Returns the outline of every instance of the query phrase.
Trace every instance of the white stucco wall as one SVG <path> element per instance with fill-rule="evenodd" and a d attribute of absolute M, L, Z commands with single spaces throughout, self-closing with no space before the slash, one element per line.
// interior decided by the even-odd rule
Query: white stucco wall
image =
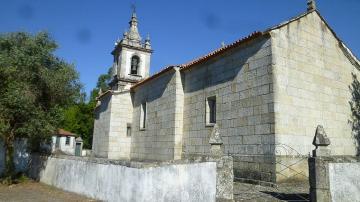
<path fill-rule="evenodd" d="M 332 201 L 337 202 L 352 202 L 359 201 L 360 197 L 360 163 L 329 163 L 329 178 L 330 192 Z"/>
<path fill-rule="evenodd" d="M 156 201 L 160 202 L 164 201 L 181 201 L 208 202 L 215 201 L 216 187 L 216 162 L 211 162 L 163 166 L 159 167 L 141 168 L 131 168 L 119 165 L 93 163 L 91 162 L 50 157 L 43 166 L 43 170 L 40 174 L 40 181 L 47 184 L 69 191 L 85 195 L 94 198 L 106 201 L 120 201 L 124 202 L 129 201 L 136 201 L 149 202 Z M 43 164 L 39 162 L 35 165 Z"/>
<path fill-rule="evenodd" d="M 70 136 L 70 140 L 68 146 L 66 143 L 66 136 L 60 136 L 59 148 L 58 149 L 63 152 L 70 155 L 75 155 L 75 138 L 74 136 Z M 54 149 L 56 146 L 56 136 L 53 136 L 52 139 L 53 142 L 52 143 Z"/>

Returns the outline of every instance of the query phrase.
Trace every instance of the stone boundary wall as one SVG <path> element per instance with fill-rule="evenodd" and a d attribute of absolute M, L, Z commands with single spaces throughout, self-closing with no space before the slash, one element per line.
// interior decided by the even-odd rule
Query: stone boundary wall
<path fill-rule="evenodd" d="M 341 202 L 346 201 L 357 201 L 360 197 L 360 184 L 359 180 L 360 176 L 360 162 L 358 157 L 342 156 L 335 156 L 327 157 L 321 156 L 323 157 L 311 157 L 308 159 L 309 165 L 310 198 L 313 202 L 319 201 L 337 201 Z"/>
<path fill-rule="evenodd" d="M 225 157 L 218 159 L 203 159 L 180 161 L 158 162 L 140 162 L 113 160 L 94 158 L 67 156 L 45 156 L 33 155 L 30 163 L 29 176 L 47 184 L 69 191 L 85 195 L 97 199 L 108 201 L 213 201 L 221 199 L 233 200 L 232 185 L 233 176 L 232 157 Z"/>
<path fill-rule="evenodd" d="M 343 202 L 347 201 L 351 202 L 356 201 L 360 199 L 360 163 L 359 162 L 355 163 L 329 163 L 329 177 L 330 193 L 332 201 L 337 202 Z"/>

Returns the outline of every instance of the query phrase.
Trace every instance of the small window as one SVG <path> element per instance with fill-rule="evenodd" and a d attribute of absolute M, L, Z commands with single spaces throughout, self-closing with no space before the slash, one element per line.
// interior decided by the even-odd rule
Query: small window
<path fill-rule="evenodd" d="M 215 96 L 207 98 L 206 103 L 206 124 L 208 125 L 212 125 L 216 123 L 216 97 Z"/>
<path fill-rule="evenodd" d="M 138 74 L 140 59 L 139 57 L 135 55 L 135 57 L 134 55 L 131 59 L 131 70 L 130 74 L 138 75 Z"/>
<path fill-rule="evenodd" d="M 146 125 L 146 103 L 142 103 L 144 104 L 141 104 L 140 111 L 141 109 L 140 116 L 140 129 L 145 129 Z"/>
<path fill-rule="evenodd" d="M 131 135 L 131 124 L 129 123 L 128 122 L 127 127 L 126 133 L 127 137 L 130 137 Z"/>
<path fill-rule="evenodd" d="M 70 145 L 70 137 L 67 136 L 66 138 L 65 145 Z"/>

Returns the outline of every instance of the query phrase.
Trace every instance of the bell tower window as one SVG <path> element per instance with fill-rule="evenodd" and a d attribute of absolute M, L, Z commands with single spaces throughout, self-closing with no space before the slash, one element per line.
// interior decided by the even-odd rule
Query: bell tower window
<path fill-rule="evenodd" d="M 135 55 L 135 57 L 134 55 L 131 59 L 131 71 L 130 73 L 134 75 L 138 75 L 140 59 L 139 57 Z"/>

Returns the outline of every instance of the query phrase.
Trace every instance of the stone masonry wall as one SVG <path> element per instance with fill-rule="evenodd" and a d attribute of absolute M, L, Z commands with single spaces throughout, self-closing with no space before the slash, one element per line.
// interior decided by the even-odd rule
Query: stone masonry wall
<path fill-rule="evenodd" d="M 109 149 L 108 158 L 113 159 L 130 159 L 130 154 L 131 136 L 127 136 L 127 130 L 128 124 L 132 124 L 132 114 L 133 110 L 131 96 L 129 90 L 124 92 L 114 92 L 112 96 L 111 105 L 112 106 L 111 111 L 111 117 L 109 139 Z"/>
<path fill-rule="evenodd" d="M 274 107 L 271 64 L 271 42 L 269 38 L 263 37 L 247 43 L 218 57 L 183 72 L 184 82 L 184 126 L 183 151 L 185 156 L 200 155 L 205 155 L 209 154 L 209 138 L 212 128 L 207 126 L 205 122 L 205 106 L 207 97 L 216 96 L 216 122 L 219 126 L 221 136 L 224 142 L 225 150 L 225 154 L 229 154 L 233 156 L 235 173 L 236 177 L 245 177 L 266 180 L 270 180 L 274 178 L 274 166 L 273 162 L 274 158 Z"/>
<path fill-rule="evenodd" d="M 107 95 L 101 98 L 101 105 L 97 108 L 95 110 L 95 118 L 94 125 L 93 142 L 92 149 L 95 156 L 107 158 L 108 157 L 109 145 L 110 120 L 111 114 L 111 96 Z"/>
<path fill-rule="evenodd" d="M 176 68 L 142 86 L 139 86 L 135 91 L 133 95 L 134 99 L 133 128 L 131 148 L 131 158 L 139 160 L 169 160 L 178 159 L 181 157 L 182 127 L 182 103 L 183 95 L 180 74 Z M 140 110 L 141 104 L 146 102 L 147 107 L 146 112 L 146 125 L 145 129 L 140 129 Z"/>
<path fill-rule="evenodd" d="M 286 145 L 296 151 L 301 155 L 308 155 L 313 148 L 312 141 L 316 126 L 320 124 L 323 125 L 332 143 L 330 147 L 333 155 L 355 155 L 355 149 L 354 141 L 351 134 L 351 126 L 349 123 L 351 113 L 349 103 L 351 97 L 349 86 L 352 82 L 352 72 L 357 73 L 357 71 L 344 54 L 343 50 L 339 46 L 339 42 L 335 37 L 316 12 L 313 12 L 279 29 L 271 31 L 273 62 L 273 66 L 275 101 L 275 124 L 276 144 L 281 145 Z M 299 165 L 298 172 L 306 173 L 307 168 L 305 160 L 305 165 Z M 276 170 L 283 170 L 283 167 L 278 166 Z M 279 152 L 287 156 L 286 152 Z M 277 159 L 282 158 L 282 156 L 278 156 Z"/>

